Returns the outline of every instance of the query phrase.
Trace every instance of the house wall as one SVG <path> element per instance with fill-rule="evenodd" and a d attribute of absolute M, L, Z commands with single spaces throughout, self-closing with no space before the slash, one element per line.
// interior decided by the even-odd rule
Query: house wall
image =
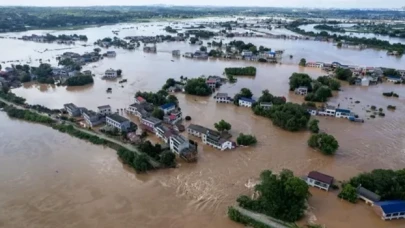
<path fill-rule="evenodd" d="M 385 220 L 401 219 L 405 219 L 405 212 L 401 212 L 386 214 L 383 211 L 382 215 L 382 219 Z"/>
<path fill-rule="evenodd" d="M 221 97 L 217 98 L 219 97 L 214 98 L 216 99 L 216 102 L 223 103 L 228 103 L 231 101 L 227 98 Z"/>
<path fill-rule="evenodd" d="M 308 177 L 307 176 L 306 183 L 309 185 L 313 187 L 316 187 L 324 190 L 327 191 L 329 190 L 330 185 L 325 183 L 320 182 L 316 180 L 312 179 Z"/>
<path fill-rule="evenodd" d="M 105 115 L 107 115 L 111 114 L 111 109 L 109 108 L 104 108 L 106 109 L 101 109 L 99 110 L 100 114 Z"/>
<path fill-rule="evenodd" d="M 115 121 L 110 118 L 107 117 L 106 122 L 106 124 L 113 127 L 118 129 L 122 131 L 126 131 L 130 126 L 130 122 L 128 121 L 121 123 L 119 123 Z"/>
<path fill-rule="evenodd" d="M 166 109 L 163 109 L 161 108 L 164 112 L 165 115 L 169 113 L 175 109 L 175 106 L 173 106 Z"/>
<path fill-rule="evenodd" d="M 340 118 L 344 118 L 349 119 L 352 115 L 350 113 L 340 112 L 336 112 L 336 113 L 335 117 Z"/>
<path fill-rule="evenodd" d="M 252 103 L 251 102 L 247 102 L 242 100 L 239 100 L 239 106 L 246 107 L 251 107 L 252 105 Z"/>

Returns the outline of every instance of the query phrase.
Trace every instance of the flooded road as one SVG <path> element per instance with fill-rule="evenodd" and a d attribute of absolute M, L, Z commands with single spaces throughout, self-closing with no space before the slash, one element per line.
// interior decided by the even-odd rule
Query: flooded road
<path fill-rule="evenodd" d="M 40 125 L 9 119 L 4 113 L 0 113 L 0 205 L 0 227 L 55 227 L 61 224 L 65 227 L 191 227 L 244 227 L 229 220 L 226 216 L 227 207 L 234 204 L 239 194 L 252 194 L 251 188 L 262 170 L 268 169 L 279 171 L 285 168 L 293 170 L 296 175 L 303 176 L 313 169 L 330 174 L 338 180 L 345 180 L 361 172 L 379 168 L 403 169 L 405 163 L 404 126 L 405 118 L 402 114 L 405 101 L 405 91 L 402 85 L 384 84 L 367 88 L 344 86 L 339 94 L 329 103 L 351 108 L 367 121 L 363 124 L 355 124 L 342 119 L 319 117 L 321 129 L 335 136 L 341 146 L 334 157 L 328 157 L 307 147 L 308 132 L 291 133 L 274 127 L 270 120 L 253 115 L 251 109 L 216 103 L 212 97 L 203 98 L 181 94 L 177 95 L 184 115 L 190 115 L 193 123 L 211 127 L 222 118 L 232 124 L 230 133 L 236 136 L 241 132 L 254 134 L 258 140 L 258 146 L 221 152 L 205 146 L 199 147 L 199 161 L 195 164 L 189 164 L 179 161 L 180 168 L 156 171 L 145 175 L 137 175 L 122 165 L 113 150 L 92 145 Z M 26 98 L 28 103 L 45 105 L 51 108 L 59 108 L 70 102 L 93 109 L 100 105 L 110 104 L 113 109 L 124 108 L 133 102 L 133 94 L 138 90 L 157 91 L 167 78 L 194 77 L 213 74 L 221 75 L 224 67 L 253 65 L 257 67 L 257 76 L 253 78 L 239 78 L 236 84 L 225 84 L 219 91 L 232 95 L 244 87 L 250 88 L 256 97 L 265 89 L 278 96 L 286 96 L 289 101 L 300 102 L 304 99 L 288 92 L 288 78 L 294 72 L 305 72 L 314 77 L 325 74 L 319 70 L 299 67 L 293 62 L 305 55 L 313 59 L 325 61 L 335 56 L 349 64 L 369 61 L 379 65 L 383 61 L 399 68 L 404 65 L 402 59 L 379 58 L 378 54 L 370 55 L 370 60 L 361 58 L 367 51 L 357 51 L 350 56 L 351 51 L 321 52 L 322 48 L 336 48 L 329 44 L 319 42 L 310 47 L 306 41 L 263 40 L 250 38 L 246 40 L 265 46 L 277 47 L 283 44 L 286 50 L 295 50 L 293 44 L 315 50 L 308 53 L 297 50 L 291 63 L 273 65 L 233 61 L 176 59 L 172 62 L 171 49 L 179 49 L 184 52 L 198 47 L 182 43 L 168 43 L 158 44 L 158 54 L 147 54 L 137 50 L 132 52 L 117 49 L 117 57 L 85 66 L 97 74 L 94 85 L 83 87 L 71 88 L 32 84 L 13 90 L 17 94 Z M 302 220 L 326 224 L 328 228 L 354 228 L 363 227 L 378 228 L 405 227 L 405 221 L 384 222 L 367 206 L 361 202 L 355 205 L 339 200 L 336 193 L 327 193 L 312 188 L 308 216 Z M 117 82 L 101 80 L 101 74 L 110 67 L 123 70 L 123 77 L 128 79 L 123 89 Z M 386 117 L 367 120 L 369 104 L 384 108 Z M 394 91 L 400 95 L 399 99 L 382 97 L 381 92 Z M 35 49 L 37 44 L 13 40 L 5 40 L 31 46 L 26 50 Z M 46 52 L 41 55 L 33 54 L 32 58 L 51 57 L 57 52 Z M 398 106 L 395 112 L 385 110 L 388 104 Z M 93 47 L 78 47 L 77 51 L 92 50 Z M 14 57 L 24 58 L 24 53 L 13 53 Z M 105 93 L 107 87 L 112 87 L 113 94 Z M 81 35 L 91 28 L 74 32 Z"/>

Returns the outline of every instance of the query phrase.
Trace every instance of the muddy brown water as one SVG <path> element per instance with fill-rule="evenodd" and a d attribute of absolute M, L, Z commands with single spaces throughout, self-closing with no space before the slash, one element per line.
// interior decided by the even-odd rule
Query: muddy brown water
<path fill-rule="evenodd" d="M 226 210 L 240 194 L 252 194 L 252 187 L 261 171 L 268 169 L 279 171 L 285 168 L 293 170 L 300 177 L 314 169 L 330 174 L 339 180 L 345 180 L 361 172 L 379 168 L 399 169 L 404 167 L 405 161 L 403 137 L 405 120 L 403 114 L 405 91 L 402 85 L 383 84 L 366 88 L 345 86 L 329 103 L 352 109 L 367 121 L 363 124 L 351 123 L 345 120 L 319 116 L 321 130 L 334 134 L 341 146 L 334 157 L 325 156 L 309 148 L 306 143 L 309 136 L 308 132 L 291 133 L 277 128 L 267 119 L 253 115 L 250 109 L 215 103 L 212 97 L 203 98 L 181 94 L 177 94 L 183 113 L 192 117 L 191 123 L 212 127 L 215 122 L 224 119 L 232 124 L 231 133 L 235 136 L 242 132 L 255 134 L 259 142 L 257 146 L 221 152 L 205 146 L 199 147 L 199 161 L 193 165 L 179 161 L 180 168 L 156 171 L 143 175 L 137 175 L 121 164 L 113 150 L 89 144 L 41 125 L 10 119 L 0 112 L 0 227 L 208 227 L 244 227 L 229 220 L 226 216 Z M 70 102 L 93 109 L 100 105 L 110 104 L 114 110 L 124 108 L 133 102 L 133 94 L 138 90 L 157 91 L 168 77 L 195 77 L 201 75 L 222 74 L 224 67 L 255 65 L 258 69 L 256 78 L 242 77 L 234 84 L 226 84 L 219 90 L 232 95 L 244 87 L 250 88 L 258 98 L 262 90 L 269 89 L 272 94 L 286 97 L 289 101 L 302 102 L 302 98 L 288 92 L 288 77 L 294 72 L 305 72 L 314 77 L 325 74 L 317 69 L 301 68 L 292 63 L 272 65 L 234 61 L 173 59 L 169 51 L 178 47 L 183 51 L 197 48 L 182 44 L 160 44 L 162 51 L 155 54 L 145 54 L 140 51 L 129 52 L 119 49 L 116 59 L 107 59 L 85 67 L 96 73 L 94 85 L 74 88 L 56 87 L 47 85 L 27 84 L 20 88 L 14 89 L 15 93 L 26 98 L 28 103 L 45 105 L 51 108 L 59 108 Z M 309 201 L 310 208 L 302 223 L 309 221 L 326 224 L 328 228 L 353 227 L 405 227 L 405 221 L 384 222 L 375 215 L 371 208 L 360 202 L 355 205 L 339 200 L 334 192 L 327 193 L 316 189 L 311 189 L 312 196 Z M 121 85 L 116 81 L 103 81 L 99 76 L 109 67 L 120 68 L 128 82 Z M 366 112 L 370 105 L 384 108 L 385 118 L 368 119 L 370 113 Z M 380 93 L 394 90 L 401 98 L 385 98 Z M 385 60 L 391 64 L 400 67 L 403 60 Z M 397 111 L 386 111 L 386 105 L 397 105 Z M 336 52 L 340 59 L 355 60 L 353 56 L 345 57 Z M 380 58 L 377 54 L 369 58 L 377 63 Z M 108 86 L 113 89 L 112 95 L 105 92 Z M 322 53 L 325 58 L 332 54 Z M 12 43 L 23 41 L 8 40 Z M 284 41 L 287 46 L 292 41 Z M 365 52 L 355 52 L 360 55 Z"/>

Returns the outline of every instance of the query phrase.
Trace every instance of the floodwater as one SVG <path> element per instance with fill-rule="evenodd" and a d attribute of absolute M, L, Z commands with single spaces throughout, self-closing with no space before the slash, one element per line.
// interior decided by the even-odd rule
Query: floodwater
<path fill-rule="evenodd" d="M 343 35 L 362 38 L 364 37 L 367 38 L 375 38 L 381 40 L 389 41 L 391 43 L 404 43 L 405 39 L 397 37 L 391 37 L 386 35 L 382 35 L 371 33 L 364 33 L 350 32 L 350 31 L 342 33 L 328 31 L 324 30 L 330 34 Z M 308 25 L 303 25 L 298 27 L 308 32 L 312 31 L 318 33 L 323 30 L 316 29 L 313 27 L 319 24 L 306 24 Z M 340 26 L 346 29 L 348 29 L 345 27 L 356 25 L 354 24 L 341 24 Z"/>
<path fill-rule="evenodd" d="M 215 122 L 224 119 L 232 124 L 231 134 L 248 133 L 256 135 L 258 146 L 221 152 L 205 146 L 199 148 L 199 161 L 193 165 L 179 161 L 180 168 L 155 171 L 145 175 L 138 175 L 122 165 L 113 150 L 90 144 L 40 125 L 9 119 L 4 113 L 0 114 L 0 227 L 57 227 L 110 227 L 244 227 L 229 220 L 226 216 L 226 210 L 240 194 L 252 194 L 252 186 L 262 170 L 269 169 L 279 171 L 285 168 L 293 170 L 297 176 L 303 176 L 313 169 L 330 174 L 338 180 L 346 180 L 358 173 L 378 168 L 401 169 L 405 163 L 403 126 L 405 118 L 402 114 L 405 101 L 405 91 L 402 85 L 384 84 L 367 88 L 345 86 L 329 103 L 349 107 L 367 121 L 363 124 L 350 123 L 346 120 L 318 116 L 321 130 L 334 135 L 341 145 L 335 156 L 328 157 L 307 147 L 308 132 L 291 133 L 273 126 L 270 120 L 253 115 L 251 109 L 216 103 L 212 97 L 203 98 L 181 94 L 177 95 L 184 114 L 192 117 L 192 123 L 212 127 Z M 371 65 L 384 63 L 399 68 L 404 65 L 401 59 L 379 58 L 379 52 L 335 50 L 333 54 L 328 51 L 334 48 L 331 44 L 301 41 L 254 39 L 245 40 L 276 49 L 286 49 L 286 56 L 294 52 L 293 61 L 286 58 L 285 63 L 273 65 L 236 61 L 173 59 L 170 52 L 174 48 L 184 52 L 198 48 L 181 42 L 158 44 L 158 54 L 146 54 L 139 50 L 129 51 L 117 49 L 117 57 L 85 66 L 96 73 L 94 85 L 82 87 L 70 88 L 31 84 L 12 90 L 17 94 L 26 98 L 28 103 L 45 105 L 51 108 L 61 108 L 64 103 L 70 102 L 93 109 L 100 105 L 110 104 L 113 109 L 124 108 L 133 102 L 133 95 L 138 90 L 157 91 L 167 78 L 194 77 L 201 75 L 222 74 L 224 67 L 254 65 L 258 68 L 256 77 L 241 77 L 236 84 L 226 84 L 219 90 L 232 95 L 244 87 L 250 88 L 257 98 L 265 88 L 277 96 L 285 96 L 289 101 L 301 102 L 302 98 L 288 92 L 288 77 L 294 72 L 305 72 L 314 77 L 325 74 L 318 69 L 300 68 L 295 62 L 303 57 L 330 62 L 334 57 L 347 64 L 360 64 L 368 59 Z M 372 209 L 361 202 L 355 205 L 339 200 L 334 192 L 326 193 L 316 189 L 311 189 L 310 209 L 302 222 L 309 221 L 326 224 L 328 228 L 387 227 L 405 227 L 405 221 L 384 222 L 375 215 Z M 32 49 L 59 48 L 67 46 L 39 44 L 7 39 L 0 42 L 7 42 L 9 57 L 2 55 L 1 59 L 24 59 L 28 54 L 34 58 L 50 58 L 64 51 L 52 51 L 39 54 Z M 123 78 L 129 79 L 122 87 L 118 82 L 101 80 L 101 74 L 110 67 L 123 69 Z M 388 104 L 398 106 L 396 111 L 385 111 L 386 118 L 368 119 L 367 106 L 372 105 L 386 109 Z M 103 28 L 106 34 L 100 32 L 100 36 L 109 36 L 112 26 L 73 31 L 78 34 L 88 34 Z M 385 98 L 380 93 L 392 90 L 399 94 L 400 98 Z M 74 51 L 83 52 L 94 47 L 77 47 Z M 107 87 L 112 87 L 112 95 L 105 92 Z M 299 50 L 297 46 L 306 47 L 309 52 Z"/>

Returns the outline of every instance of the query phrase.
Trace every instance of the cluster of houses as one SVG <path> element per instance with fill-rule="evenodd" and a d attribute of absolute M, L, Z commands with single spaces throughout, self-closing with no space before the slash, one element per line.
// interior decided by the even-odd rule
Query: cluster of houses
<path fill-rule="evenodd" d="M 143 51 L 147 53 L 156 53 L 157 51 L 156 44 L 153 44 L 153 46 L 144 46 Z"/>
<path fill-rule="evenodd" d="M 405 201 L 401 200 L 397 200 L 381 201 L 381 197 L 377 194 L 361 186 L 357 186 L 357 195 L 358 199 L 364 200 L 366 204 L 370 205 L 377 214 L 379 216 L 384 220 L 405 219 Z M 334 181 L 334 177 L 315 171 L 311 171 L 305 178 L 306 183 L 310 186 L 318 188 L 327 191 L 333 186 Z"/>
<path fill-rule="evenodd" d="M 59 56 L 58 57 L 59 61 L 62 61 L 66 59 L 70 59 L 75 63 L 80 65 L 84 65 L 87 63 L 100 61 L 101 55 L 97 52 L 88 52 L 81 55 L 77 53 L 73 52 L 66 52 Z"/>
<path fill-rule="evenodd" d="M 195 161 L 197 158 L 197 144 L 181 135 L 178 133 L 185 130 L 184 126 L 179 123 L 183 118 L 182 112 L 175 104 L 171 103 L 165 104 L 157 108 L 163 111 L 164 115 L 163 120 L 161 120 L 152 116 L 152 113 L 155 108 L 153 104 L 149 103 L 142 97 L 139 96 L 135 98 L 135 103 L 130 105 L 127 109 L 127 112 L 136 116 L 140 119 L 142 129 L 143 129 L 154 134 L 164 142 L 170 146 L 171 151 L 177 154 L 181 157 L 188 161 Z"/>
<path fill-rule="evenodd" d="M 50 42 L 54 42 L 55 41 L 54 40 L 50 40 L 47 36 L 45 36 L 33 34 L 29 36 L 23 36 L 20 38 L 18 38 L 25 41 L 42 42 L 40 43 Z M 55 40 L 59 45 L 60 44 L 74 45 L 75 43 L 75 41 L 79 41 L 80 40 L 79 37 L 75 37 L 71 36 L 71 39 L 67 40 Z"/>
<path fill-rule="evenodd" d="M 353 77 L 355 77 L 355 85 L 361 86 L 365 86 L 374 85 L 378 83 L 384 75 L 383 67 L 364 67 L 353 65 L 345 65 L 338 62 L 327 63 L 321 62 L 307 62 L 305 67 L 319 68 L 326 71 L 332 71 L 337 68 L 350 69 L 353 73 Z M 401 83 L 405 78 L 405 70 L 398 69 L 396 70 L 399 74 L 399 76 L 395 76 L 385 75 L 388 82 Z"/>
<path fill-rule="evenodd" d="M 107 69 L 104 74 L 104 77 L 102 78 L 107 79 L 114 79 L 118 77 L 118 75 L 117 71 L 111 68 L 109 69 Z"/>
<path fill-rule="evenodd" d="M 198 50 L 193 53 L 191 52 L 187 52 L 182 56 L 186 58 L 205 59 L 208 59 L 208 53 L 206 51 L 202 51 Z"/>
<path fill-rule="evenodd" d="M 99 106 L 97 112 L 81 107 L 78 107 L 72 103 L 68 103 L 63 106 L 70 117 L 78 117 L 82 116 L 85 123 L 87 127 L 95 127 L 104 124 L 112 128 L 114 128 L 122 132 L 126 132 L 130 129 L 131 125 L 134 126 L 132 122 L 126 118 L 116 113 L 113 113 L 110 105 Z"/>
<path fill-rule="evenodd" d="M 357 118 L 355 113 L 354 113 L 349 109 L 336 108 L 335 106 L 327 105 L 321 108 L 309 107 L 307 107 L 307 109 L 308 113 L 312 115 L 327 116 L 339 118 L 345 118 L 352 121 L 359 122 L 363 122 L 358 120 L 362 120 Z"/>

